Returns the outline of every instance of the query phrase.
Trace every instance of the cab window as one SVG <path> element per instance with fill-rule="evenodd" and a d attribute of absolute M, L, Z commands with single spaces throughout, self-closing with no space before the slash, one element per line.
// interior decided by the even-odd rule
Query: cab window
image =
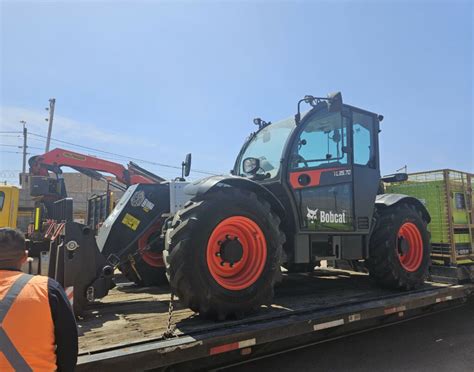
<path fill-rule="evenodd" d="M 353 134 L 354 156 L 354 164 L 366 166 L 372 168 L 376 167 L 375 161 L 374 136 L 374 128 L 372 116 L 355 112 L 353 114 Z"/>
<path fill-rule="evenodd" d="M 4 203 L 5 199 L 5 193 L 2 191 L 0 191 L 0 211 L 3 210 Z"/>
<path fill-rule="evenodd" d="M 315 115 L 307 121 L 304 128 L 300 134 L 292 153 L 291 167 L 292 169 L 335 166 L 348 164 L 347 145 L 347 120 L 339 113 L 325 113 Z"/>

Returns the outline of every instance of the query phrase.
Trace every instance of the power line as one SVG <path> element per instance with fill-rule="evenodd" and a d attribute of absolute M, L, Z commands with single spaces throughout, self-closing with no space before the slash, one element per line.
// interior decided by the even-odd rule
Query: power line
<path fill-rule="evenodd" d="M 8 150 L 0 150 L 0 153 L 6 153 L 19 154 L 23 154 L 23 152 L 12 151 Z M 38 154 L 25 153 L 28 155 L 36 155 Z"/>
<path fill-rule="evenodd" d="M 108 160 L 123 161 L 124 159 L 120 157 L 104 155 L 101 154 L 100 157 L 102 159 Z M 172 176 L 176 176 L 176 174 L 175 169 L 171 170 L 165 169 L 160 168 L 159 173 Z M 38 138 L 30 137 L 30 140 L 34 140 L 43 143 L 45 142 L 45 140 Z M 151 168 L 156 167 L 152 163 Z M 40 149 L 42 148 L 38 148 L 36 149 Z M 125 155 L 124 158 L 126 158 Z"/>
<path fill-rule="evenodd" d="M 0 144 L 0 146 L 7 147 L 12 147 L 21 148 L 24 146 L 18 145 L 4 144 Z M 27 146 L 27 148 L 37 149 L 38 150 L 42 150 L 42 148 L 33 146 Z"/>
<path fill-rule="evenodd" d="M 181 170 L 181 166 L 175 166 L 167 164 L 155 162 L 138 158 L 129 157 L 124 155 L 119 154 L 90 147 L 81 145 L 75 144 L 71 142 L 51 138 L 51 140 L 60 143 L 62 143 L 81 148 L 96 152 L 107 154 L 115 156 L 119 156 L 120 158 L 137 161 L 163 167 Z M 215 175 L 218 173 L 204 170 L 197 170 L 193 169 L 194 172 L 204 174 L 211 175 Z M 29 132 L 29 134 L 35 136 L 47 139 L 47 137 L 35 133 Z"/>

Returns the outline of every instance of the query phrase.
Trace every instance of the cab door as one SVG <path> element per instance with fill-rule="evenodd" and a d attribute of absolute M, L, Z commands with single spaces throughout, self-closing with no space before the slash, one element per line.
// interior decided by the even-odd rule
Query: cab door
<path fill-rule="evenodd" d="M 342 112 L 330 112 L 324 108 L 311 113 L 303 120 L 293 142 L 290 152 L 288 170 L 288 183 L 297 208 L 299 229 L 303 232 L 349 232 L 354 230 L 353 197 L 353 185 L 351 161 L 352 154 L 351 150 L 350 117 Z"/>
<path fill-rule="evenodd" d="M 353 172 L 354 194 L 355 225 L 357 232 L 364 234 L 369 232 L 372 219 L 377 191 L 379 186 L 380 177 L 378 141 L 379 124 L 378 117 L 376 114 L 353 108 L 351 111 L 352 124 L 353 148 Z"/>

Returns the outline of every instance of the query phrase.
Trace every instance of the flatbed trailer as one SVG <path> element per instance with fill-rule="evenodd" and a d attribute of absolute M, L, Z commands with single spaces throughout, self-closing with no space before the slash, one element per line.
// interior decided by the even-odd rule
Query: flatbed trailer
<path fill-rule="evenodd" d="M 474 292 L 474 284 L 453 285 L 428 282 L 422 289 L 410 292 L 389 291 L 378 288 L 366 274 L 337 270 L 318 269 L 310 274 L 285 274 L 282 283 L 277 287 L 274 303 L 251 316 L 238 320 L 219 322 L 204 320 L 190 310 L 174 302 L 171 320 L 173 327 L 173 337 L 164 337 L 168 327 L 170 294 L 167 287 L 147 288 L 138 288 L 128 283 L 119 284 L 107 297 L 89 309 L 79 321 L 80 349 L 77 371 L 101 370 L 128 371 L 157 369 L 188 370 L 207 369 L 236 363 L 310 344 L 329 340 L 414 318 L 465 303 Z"/>

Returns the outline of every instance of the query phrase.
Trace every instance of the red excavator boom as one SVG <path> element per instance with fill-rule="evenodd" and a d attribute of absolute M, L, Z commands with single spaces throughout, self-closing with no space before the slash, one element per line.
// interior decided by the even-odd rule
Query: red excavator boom
<path fill-rule="evenodd" d="M 104 177 L 99 172 L 103 172 L 111 174 L 115 176 L 117 181 L 127 186 L 139 183 L 156 183 L 164 181 L 164 179 L 140 167 L 136 164 L 132 162 L 129 163 L 127 168 L 121 164 L 91 156 L 78 153 L 68 150 L 57 148 L 44 154 L 29 158 L 30 173 L 35 176 L 48 176 L 49 171 L 59 174 L 61 173 L 61 167 L 66 166 L 72 168 L 93 178 L 100 179 Z"/>

